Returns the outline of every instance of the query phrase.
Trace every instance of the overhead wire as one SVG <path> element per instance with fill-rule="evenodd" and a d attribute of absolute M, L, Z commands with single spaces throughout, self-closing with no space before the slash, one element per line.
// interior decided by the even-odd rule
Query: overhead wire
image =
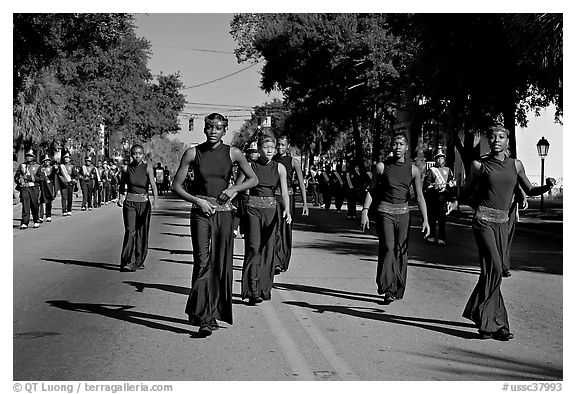
<path fill-rule="evenodd" d="M 185 90 L 194 88 L 210 84 L 219 81 L 237 74 L 257 65 L 260 61 L 256 61 L 256 62 L 242 69 L 230 74 L 228 74 L 219 78 L 213 80 L 198 84 L 181 88 L 180 90 Z"/>

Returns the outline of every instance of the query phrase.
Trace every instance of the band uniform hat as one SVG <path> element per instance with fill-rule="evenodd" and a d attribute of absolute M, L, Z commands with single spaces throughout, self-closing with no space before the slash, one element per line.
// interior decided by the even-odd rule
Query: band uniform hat
<path fill-rule="evenodd" d="M 89 161 L 92 162 L 93 161 L 91 157 L 89 156 L 87 157 L 86 157 L 85 161 Z"/>
<path fill-rule="evenodd" d="M 49 160 L 47 161 L 52 161 L 52 159 L 46 154 L 45 154 L 42 159 L 42 162 L 46 161 Z"/>
<path fill-rule="evenodd" d="M 444 152 L 442 149 L 438 149 L 434 157 L 434 159 L 438 158 L 439 157 L 446 157 L 445 153 Z"/>
<path fill-rule="evenodd" d="M 33 150 L 31 149 L 29 150 L 25 153 L 25 156 L 29 157 L 28 156 L 36 158 L 36 156 Z"/>
<path fill-rule="evenodd" d="M 63 157 L 64 158 L 69 157 L 67 158 L 71 158 L 71 157 L 70 153 L 66 152 Z"/>
<path fill-rule="evenodd" d="M 250 142 L 246 150 L 246 153 L 251 153 L 258 152 L 258 145 L 257 141 L 254 141 Z"/>

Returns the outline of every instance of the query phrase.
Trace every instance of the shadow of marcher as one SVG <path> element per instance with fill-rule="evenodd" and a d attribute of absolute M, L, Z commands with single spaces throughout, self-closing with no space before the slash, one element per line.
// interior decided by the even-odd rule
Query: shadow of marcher
<path fill-rule="evenodd" d="M 355 301 L 370 302 L 380 303 L 383 299 L 381 297 L 375 294 L 374 295 L 362 293 L 358 293 L 314 286 L 297 284 L 277 282 L 273 284 L 273 288 L 275 289 L 305 292 L 341 298 Z"/>
<path fill-rule="evenodd" d="M 472 332 L 445 327 L 435 326 L 434 324 L 446 325 L 470 328 L 476 328 L 473 324 L 462 322 L 455 322 L 442 320 L 423 318 L 398 316 L 386 314 L 384 310 L 375 308 L 358 308 L 334 305 L 317 305 L 304 302 L 294 301 L 284 301 L 285 304 L 311 309 L 316 313 L 333 312 L 360 318 L 367 319 L 376 320 L 389 323 L 410 326 L 438 332 L 447 335 L 468 339 L 479 339 L 477 332 Z"/>
<path fill-rule="evenodd" d="M 179 286 L 175 285 L 164 284 L 152 283 L 148 283 L 132 281 L 124 281 L 123 283 L 133 286 L 136 290 L 136 292 L 144 292 L 145 289 L 154 289 L 172 293 L 186 295 L 187 297 L 190 293 L 190 287 Z M 240 295 L 234 293 L 232 302 L 234 304 L 243 304 L 243 303 L 233 298 L 239 298 Z"/>
<path fill-rule="evenodd" d="M 101 263 L 82 261 L 78 260 L 64 259 L 41 258 L 41 260 L 45 261 L 58 263 L 68 265 L 74 265 L 86 267 L 96 268 L 115 271 L 119 271 L 121 265 L 117 264 Z"/>
<path fill-rule="evenodd" d="M 188 325 L 190 323 L 186 320 L 165 316 L 134 311 L 130 310 L 135 307 L 130 305 L 106 304 L 74 303 L 64 300 L 45 301 L 51 306 L 70 311 L 96 314 L 110 318 L 124 321 L 145 326 L 151 328 L 171 332 L 178 334 L 185 334 L 189 335 L 193 338 L 200 338 L 197 333 L 190 330 L 152 321 L 153 320 L 160 320 L 180 324 Z"/>

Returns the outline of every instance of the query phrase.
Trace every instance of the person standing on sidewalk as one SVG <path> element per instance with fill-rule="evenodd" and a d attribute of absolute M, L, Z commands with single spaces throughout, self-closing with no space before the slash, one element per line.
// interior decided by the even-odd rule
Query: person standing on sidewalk
<path fill-rule="evenodd" d="M 39 210 L 39 196 L 40 190 L 36 176 L 38 170 L 40 166 L 36 161 L 36 156 L 32 150 L 30 150 L 25 153 L 25 160 L 18 168 L 14 177 L 15 182 L 20 193 L 20 197 L 22 205 L 22 215 L 20 229 L 27 229 L 30 221 L 30 214 L 32 213 L 34 224 L 34 228 L 38 228 L 40 225 Z"/>
<path fill-rule="evenodd" d="M 515 337 L 510 331 L 507 313 L 500 287 L 501 286 L 503 265 L 508 245 L 509 233 L 509 211 L 515 188 L 518 183 L 528 196 L 535 196 L 549 191 L 555 182 L 548 177 L 544 186 L 533 187 L 526 176 L 522 162 L 505 155 L 509 145 L 509 131 L 501 125 L 496 125 L 489 130 L 488 136 L 491 151 L 489 155 L 473 162 L 464 189 L 456 200 L 448 204 L 448 213 L 457 208 L 459 201 L 466 201 L 473 195 L 476 206 L 472 223 L 472 229 L 480 254 L 480 271 L 479 279 L 464 309 L 463 316 L 475 323 L 479 331 L 480 338 L 485 339 L 491 338 L 502 341 L 507 341 Z"/>
<path fill-rule="evenodd" d="M 89 155 L 85 160 L 85 165 L 82 166 L 80 172 L 80 185 L 82 192 L 82 199 L 81 211 L 85 211 L 87 207 L 90 212 L 92 209 L 92 205 L 94 182 L 94 170 L 95 168 L 92 163 L 92 159 Z"/>
<path fill-rule="evenodd" d="M 222 138 L 226 132 L 228 121 L 222 114 L 212 113 L 205 118 L 204 125 L 205 142 L 195 147 L 189 148 L 184 152 L 172 184 L 172 191 L 180 198 L 191 203 L 190 223 L 194 262 L 192 277 L 192 284 L 185 310 L 192 325 L 199 326 L 198 334 L 203 337 L 211 335 L 214 330 L 219 328 L 217 319 L 232 324 L 233 235 L 232 230 L 232 200 L 237 193 L 258 185 L 258 180 L 242 152 L 237 148 L 224 144 Z M 239 169 L 246 175 L 245 182 L 230 186 L 233 163 L 238 163 Z M 190 167 L 194 173 L 188 189 L 183 188 Z"/>
<path fill-rule="evenodd" d="M 241 298 L 248 299 L 248 304 L 253 305 L 271 298 L 271 291 L 274 279 L 275 249 L 278 245 L 276 241 L 277 228 L 280 221 L 291 222 L 290 203 L 288 192 L 287 171 L 283 164 L 273 160 L 275 149 L 275 142 L 272 136 L 262 135 L 259 140 L 260 157 L 257 161 L 249 163 L 258 179 L 258 185 L 250 190 L 245 206 L 247 229 L 245 237 L 245 252 L 242 276 Z M 282 209 L 277 208 L 278 202 L 275 190 L 280 187 L 282 199 Z M 243 181 L 245 174 L 240 174 L 238 181 Z"/>
<path fill-rule="evenodd" d="M 434 158 L 436 162 L 426 173 L 424 181 L 424 187 L 428 217 L 428 221 L 431 229 L 430 236 L 426 239 L 430 243 L 444 245 L 446 244 L 446 203 L 451 201 L 453 190 L 455 184 L 453 174 L 450 168 L 445 165 L 446 155 L 442 149 L 439 148 Z M 438 225 L 438 238 L 436 238 L 436 225 Z"/>
<path fill-rule="evenodd" d="M 52 220 L 51 216 L 52 210 L 52 202 L 56 195 L 56 172 L 55 168 L 52 164 L 52 160 L 48 155 L 44 155 L 42 162 L 42 167 L 39 168 L 36 175 L 40 186 L 40 197 L 39 218 L 42 223 L 45 212 L 46 218 L 46 222 L 51 222 Z"/>
<path fill-rule="evenodd" d="M 408 201 L 410 196 L 409 187 L 413 186 L 419 208 L 423 218 L 422 232 L 426 238 L 431 230 L 428 223 L 426 205 L 422 190 L 421 171 L 405 157 L 408 147 L 408 140 L 406 134 L 402 133 L 396 135 L 392 141 L 392 156 L 376 165 L 373 181 L 367 193 L 361 215 L 361 227 L 363 231 L 369 227 L 368 211 L 373 203 L 377 204 L 376 223 L 376 229 L 379 241 L 377 275 L 376 274 L 377 291 L 380 295 L 384 294 L 384 302 L 388 304 L 403 297 L 406 288 L 408 239 L 410 220 Z"/>
<path fill-rule="evenodd" d="M 67 151 L 62 158 L 63 162 L 58 166 L 57 171 L 60 188 L 62 203 L 62 210 L 63 216 L 71 216 L 74 189 L 77 181 L 78 173 L 76 167 L 71 162 L 71 156 Z"/>
<path fill-rule="evenodd" d="M 294 190 L 291 186 L 293 175 L 295 174 L 298 181 L 299 188 L 301 192 L 303 204 L 302 216 L 307 216 L 309 215 L 306 193 L 306 189 L 300 163 L 297 159 L 288 154 L 289 141 L 287 136 L 283 135 L 278 138 L 276 142 L 276 147 L 277 153 L 274 155 L 273 160 L 283 165 L 286 171 L 286 180 L 288 188 L 289 208 L 293 218 L 295 215 L 295 205 Z M 279 221 L 277 228 L 274 264 L 274 269 L 275 275 L 287 271 L 291 257 L 292 243 L 292 221 Z M 283 196 L 280 188 L 275 188 L 276 195 L 279 203 L 281 203 L 276 205 L 282 210 L 284 209 L 282 202 Z M 283 211 L 279 211 L 279 215 L 283 215 Z"/>
<path fill-rule="evenodd" d="M 136 144 L 131 147 L 130 152 L 132 160 L 128 165 L 126 170 L 122 172 L 119 186 L 120 192 L 117 205 L 123 208 L 123 220 L 125 229 L 121 256 L 120 271 L 133 272 L 140 269 L 144 269 L 148 248 L 148 240 L 151 212 L 156 206 L 156 201 L 158 196 L 152 166 L 143 161 L 144 155 L 143 145 Z M 151 184 L 153 196 L 151 202 L 148 193 L 148 189 Z"/>

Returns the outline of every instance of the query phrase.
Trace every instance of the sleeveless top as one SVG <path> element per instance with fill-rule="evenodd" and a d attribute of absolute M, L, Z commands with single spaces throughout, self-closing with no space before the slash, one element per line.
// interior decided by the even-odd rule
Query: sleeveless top
<path fill-rule="evenodd" d="M 504 211 L 508 211 L 510 207 L 518 176 L 514 159 L 507 157 L 502 161 L 494 157 L 490 156 L 480 160 L 481 165 L 477 191 L 477 205 Z"/>
<path fill-rule="evenodd" d="M 260 159 L 250 163 L 258 179 L 258 185 L 250 190 L 250 196 L 267 197 L 274 197 L 276 189 L 280 188 L 279 184 L 280 180 L 278 169 L 278 162 L 272 160 L 266 164 Z"/>
<path fill-rule="evenodd" d="M 222 143 L 213 149 L 209 144 L 205 142 L 196 147 L 196 154 L 193 167 L 194 177 L 189 193 L 193 195 L 200 195 L 212 197 L 218 197 L 222 191 L 228 188 L 230 180 L 232 177 L 232 162 L 230 158 L 230 146 Z"/>
<path fill-rule="evenodd" d="M 147 163 L 143 161 L 135 165 L 132 161 L 128 166 L 124 175 L 124 181 L 126 185 L 126 189 L 128 193 L 139 194 L 147 194 L 149 182 L 147 171 Z"/>
<path fill-rule="evenodd" d="M 291 177 L 294 170 L 292 166 L 292 156 L 287 154 L 281 157 L 279 156 L 274 156 L 273 160 L 279 163 L 283 164 L 286 169 L 287 175 L 288 184 L 290 184 Z"/>
<path fill-rule="evenodd" d="M 403 204 L 407 202 L 410 196 L 410 190 L 409 190 L 412 180 L 412 163 L 408 160 L 402 163 L 390 160 L 386 160 L 384 163 L 384 172 L 379 176 L 376 184 L 371 192 L 375 200 L 382 201 L 394 204 Z"/>

